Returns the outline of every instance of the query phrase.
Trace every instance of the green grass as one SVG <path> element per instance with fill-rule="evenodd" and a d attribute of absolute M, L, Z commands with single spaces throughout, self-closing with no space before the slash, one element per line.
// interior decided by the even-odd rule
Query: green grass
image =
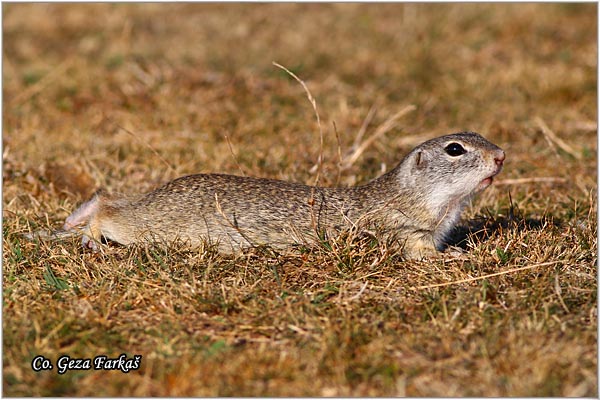
<path fill-rule="evenodd" d="M 51 4 L 7 4 L 3 6 L 3 395 L 9 396 L 597 396 L 597 6 L 593 4 Z M 429 138 L 465 129 L 478 131 L 507 152 L 506 166 L 493 185 L 470 206 L 453 241 L 467 250 L 464 258 L 405 262 L 382 243 L 348 236 L 283 255 L 265 248 L 225 257 L 208 248 L 193 250 L 177 247 L 107 245 L 97 254 L 81 249 L 79 239 L 27 241 L 22 234 L 60 227 L 71 211 L 100 187 L 128 193 L 143 192 L 180 175 L 199 172 L 222 172 L 314 183 L 319 149 L 319 126 L 302 86 L 271 62 L 276 61 L 304 80 L 317 102 L 324 138 L 320 183 L 327 186 L 361 184 L 392 168 L 412 147 Z M 31 362 L 37 354 L 54 361 L 63 354 L 87 359 L 102 354 L 116 358 L 122 353 L 143 355 L 141 369 L 127 374 L 116 371 L 32 371 Z M 411 104 L 417 108 L 398 119 L 350 166 L 340 169 L 339 160 L 351 154 L 359 131 L 368 139 L 395 114 Z"/>

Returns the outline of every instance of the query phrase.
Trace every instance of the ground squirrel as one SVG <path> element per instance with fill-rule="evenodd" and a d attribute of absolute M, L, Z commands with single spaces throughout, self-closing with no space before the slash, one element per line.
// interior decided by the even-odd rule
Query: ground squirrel
<path fill-rule="evenodd" d="M 204 242 L 215 243 L 221 253 L 230 253 L 253 246 L 266 245 L 276 249 L 283 249 L 295 244 L 309 244 L 321 239 L 333 237 L 348 229 L 373 230 L 401 245 L 404 257 L 411 259 L 434 255 L 444 248 L 444 239 L 456 224 L 465 205 L 473 195 L 489 186 L 494 176 L 500 172 L 505 158 L 505 152 L 476 133 L 464 132 L 439 137 L 425 142 L 413 149 L 396 168 L 362 186 L 326 188 L 269 179 L 216 174 L 198 174 L 178 178 L 147 194 L 136 196 L 110 195 L 103 191 L 98 192 L 69 216 L 62 228 L 66 231 L 78 231 L 83 226 L 83 245 L 97 250 L 101 236 L 124 245 L 147 240 L 167 242 L 182 240 L 195 248 Z"/>

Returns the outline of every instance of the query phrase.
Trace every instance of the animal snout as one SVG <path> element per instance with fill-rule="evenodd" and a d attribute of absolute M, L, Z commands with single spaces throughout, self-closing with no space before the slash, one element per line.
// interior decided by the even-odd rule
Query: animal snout
<path fill-rule="evenodd" d="M 504 151 L 499 151 L 495 157 L 494 158 L 495 164 L 500 167 L 502 166 L 505 159 L 505 155 Z"/>

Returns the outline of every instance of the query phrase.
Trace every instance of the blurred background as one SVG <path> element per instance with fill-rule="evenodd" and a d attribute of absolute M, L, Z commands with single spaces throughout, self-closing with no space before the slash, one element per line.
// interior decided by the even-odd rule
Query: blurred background
<path fill-rule="evenodd" d="M 147 146 L 159 152 L 178 172 L 237 170 L 227 138 L 246 172 L 304 181 L 319 154 L 319 133 L 314 112 L 301 86 L 271 62 L 278 62 L 299 76 L 308 86 L 317 103 L 324 133 L 325 183 L 334 184 L 338 150 L 337 129 L 342 152 L 350 151 L 362 127 L 364 139 L 402 108 L 412 104 L 417 108 L 400 119 L 384 137 L 369 148 L 354 170 L 346 171 L 341 183 L 362 182 L 400 159 L 402 153 L 422 139 L 461 130 L 476 130 L 507 149 L 508 161 L 523 158 L 526 165 L 554 151 L 538 133 L 537 116 L 580 152 L 595 152 L 596 118 L 596 5 L 590 4 L 88 4 L 5 4 L 3 64 L 4 144 L 16 159 L 79 164 L 82 157 L 96 164 L 106 178 L 94 175 L 94 180 L 128 177 L 143 166 L 138 183 L 164 181 L 173 170 L 155 167 L 148 182 L 148 168 L 163 164 Z"/>

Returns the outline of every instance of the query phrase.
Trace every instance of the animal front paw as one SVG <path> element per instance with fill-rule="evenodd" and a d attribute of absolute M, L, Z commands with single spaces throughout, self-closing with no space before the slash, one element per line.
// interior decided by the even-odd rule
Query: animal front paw
<path fill-rule="evenodd" d="M 419 244 L 411 246 L 405 246 L 402 253 L 406 260 L 418 260 L 434 258 L 439 258 L 441 254 L 440 252 L 436 250 L 434 246 L 430 246 Z"/>
<path fill-rule="evenodd" d="M 443 251 L 444 256 L 451 260 L 464 260 L 468 258 L 466 253 L 462 248 L 454 246 L 449 246 Z"/>

